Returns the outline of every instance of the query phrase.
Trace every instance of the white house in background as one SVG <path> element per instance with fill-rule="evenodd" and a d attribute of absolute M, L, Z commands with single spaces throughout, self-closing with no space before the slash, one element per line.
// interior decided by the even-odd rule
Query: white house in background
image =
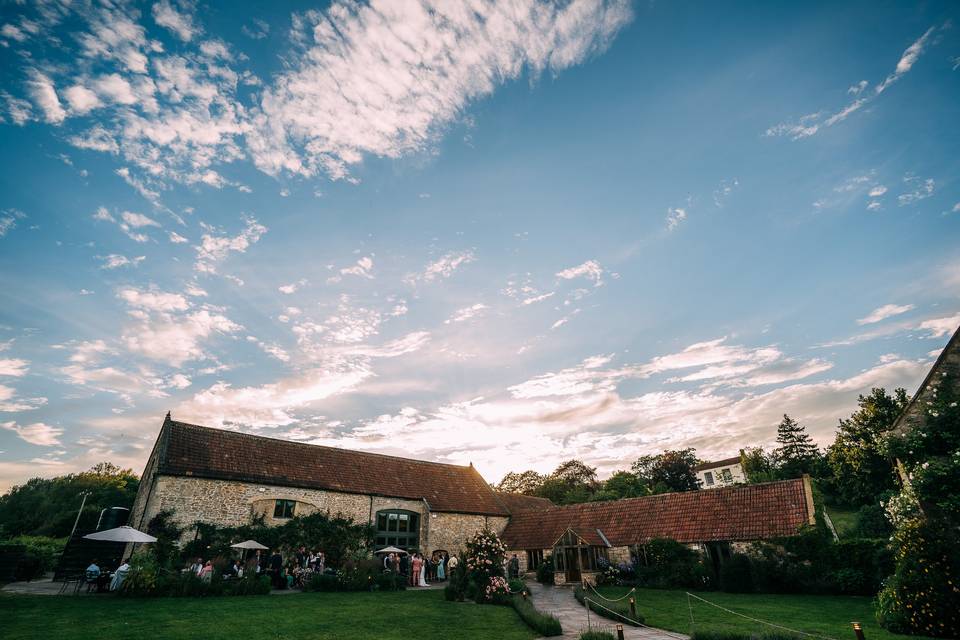
<path fill-rule="evenodd" d="M 694 467 L 701 489 L 717 488 L 746 483 L 747 479 L 741 463 L 741 455 L 719 461 L 703 463 Z"/>

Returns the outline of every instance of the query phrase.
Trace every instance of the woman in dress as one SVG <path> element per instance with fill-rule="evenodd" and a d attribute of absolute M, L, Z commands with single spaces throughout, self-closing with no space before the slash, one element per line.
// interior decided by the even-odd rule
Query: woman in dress
<path fill-rule="evenodd" d="M 437 578 L 441 581 L 445 580 L 445 554 L 441 553 L 440 552 L 437 567 Z"/>
<path fill-rule="evenodd" d="M 421 563 L 419 575 L 419 586 L 424 587 L 428 587 L 429 585 L 426 580 L 426 567 L 427 559 L 420 555 L 421 559 Z"/>
<path fill-rule="evenodd" d="M 412 562 L 412 569 L 411 582 L 413 586 L 423 586 L 420 584 L 423 567 L 423 562 L 419 554 L 414 554 Z"/>

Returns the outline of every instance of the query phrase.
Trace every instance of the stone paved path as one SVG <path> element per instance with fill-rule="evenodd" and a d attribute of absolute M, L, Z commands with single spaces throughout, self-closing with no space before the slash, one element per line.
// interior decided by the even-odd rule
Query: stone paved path
<path fill-rule="evenodd" d="M 533 581 L 527 581 L 535 605 L 539 610 L 556 616 L 560 621 L 564 632 L 562 638 L 578 638 L 581 632 L 588 627 L 586 609 L 575 599 L 572 587 L 562 586 L 545 586 Z M 646 627 L 640 628 L 624 625 L 624 640 L 685 640 L 688 636 Z M 591 627 L 603 629 L 615 634 L 615 622 L 598 616 L 591 612 L 590 617 Z"/>

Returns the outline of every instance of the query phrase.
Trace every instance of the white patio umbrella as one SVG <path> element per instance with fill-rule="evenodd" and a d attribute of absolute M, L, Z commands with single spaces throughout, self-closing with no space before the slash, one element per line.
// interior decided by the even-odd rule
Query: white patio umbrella
<path fill-rule="evenodd" d="M 144 533 L 129 526 L 121 526 L 116 528 L 89 534 L 84 536 L 85 539 L 104 541 L 130 543 L 152 543 L 157 541 L 157 538 Z"/>
<path fill-rule="evenodd" d="M 403 550 L 393 546 L 390 546 L 383 548 L 376 551 L 377 554 L 384 553 L 394 553 L 407 554 L 407 552 Z"/>
<path fill-rule="evenodd" d="M 246 540 L 246 541 L 238 543 L 231 545 L 232 548 L 242 549 L 257 550 L 267 550 L 270 548 L 263 545 L 253 540 Z"/>

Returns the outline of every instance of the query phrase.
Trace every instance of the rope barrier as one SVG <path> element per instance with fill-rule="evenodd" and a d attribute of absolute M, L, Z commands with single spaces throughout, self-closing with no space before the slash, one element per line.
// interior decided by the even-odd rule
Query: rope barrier
<path fill-rule="evenodd" d="M 687 637 L 680 634 L 676 634 L 659 628 L 653 627 L 632 619 L 622 613 L 617 612 L 607 608 L 594 600 L 585 597 L 584 600 L 586 608 L 588 612 L 588 621 L 589 619 L 590 603 L 617 616 L 617 619 L 627 619 L 629 623 L 669 637 L 676 638 L 679 640 L 687 640 Z"/>
<path fill-rule="evenodd" d="M 625 595 L 620 598 L 614 599 L 607 598 L 600 594 L 592 584 L 588 582 L 587 585 L 595 594 L 604 600 L 610 602 L 617 602 L 625 599 L 636 592 L 636 588 L 631 588 Z"/>
<path fill-rule="evenodd" d="M 813 634 L 794 629 L 745 615 L 704 599 L 691 593 L 687 592 L 689 606 L 689 598 L 693 598 L 730 614 L 738 616 L 757 623 L 798 634 L 804 636 L 821 640 L 836 640 L 835 638 Z M 691 608 L 691 626 L 693 622 L 692 606 Z"/>

